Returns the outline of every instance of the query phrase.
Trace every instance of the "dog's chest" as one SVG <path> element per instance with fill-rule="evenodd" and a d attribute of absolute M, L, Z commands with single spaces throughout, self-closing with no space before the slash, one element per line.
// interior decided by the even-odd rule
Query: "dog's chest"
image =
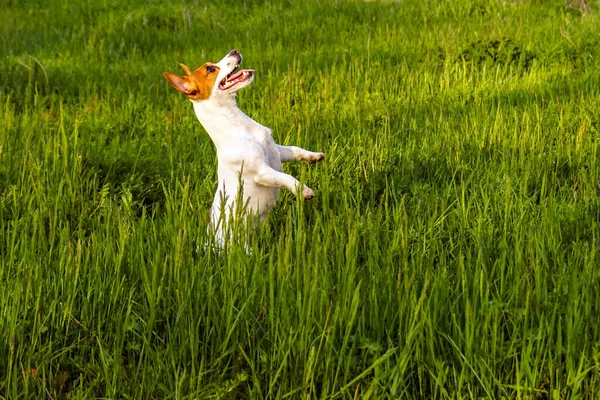
<path fill-rule="evenodd" d="M 269 166 L 274 169 L 281 172 L 282 170 L 282 165 L 280 155 L 275 143 L 270 134 L 269 134 L 267 139 L 265 141 L 264 146 L 266 155 L 266 159 Z"/>
<path fill-rule="evenodd" d="M 253 170 L 266 163 L 270 167 L 278 171 L 282 171 L 282 165 L 279 152 L 275 143 L 271 135 L 270 129 L 261 126 L 259 130 L 248 131 L 245 136 L 245 140 L 239 143 L 238 153 L 244 165 L 244 169 Z"/>
<path fill-rule="evenodd" d="M 253 181 L 253 175 L 260 172 L 260 170 L 265 164 L 281 173 L 282 165 L 279 151 L 272 137 L 269 129 L 261 126 L 262 130 L 249 130 L 239 131 L 235 138 L 228 142 L 226 146 L 218 146 L 217 153 L 219 164 L 219 175 L 223 178 L 231 176 L 235 176 L 235 182 L 238 178 L 241 171 L 244 180 Z"/>

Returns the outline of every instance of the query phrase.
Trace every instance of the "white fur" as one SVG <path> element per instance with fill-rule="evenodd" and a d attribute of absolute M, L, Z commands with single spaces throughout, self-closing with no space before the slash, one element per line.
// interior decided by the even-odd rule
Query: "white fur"
<path fill-rule="evenodd" d="M 205 100 L 192 100 L 195 114 L 214 143 L 218 159 L 218 185 L 211 210 L 211 227 L 215 234 L 216 242 L 220 248 L 224 246 L 226 235 L 223 229 L 223 220 L 227 221 L 236 211 L 239 187 L 239 183 L 243 183 L 242 202 L 247 205 L 246 212 L 259 215 L 261 222 L 265 217 L 267 212 L 276 202 L 280 187 L 284 187 L 296 194 L 300 192 L 306 200 L 314 196 L 313 190 L 302 184 L 292 176 L 282 172 L 282 162 L 301 160 L 312 162 L 322 161 L 324 154 L 307 151 L 298 147 L 277 145 L 271 135 L 271 130 L 248 117 L 236 105 L 235 93 L 240 89 L 249 85 L 253 79 L 253 71 L 248 72 L 251 76 L 245 81 L 229 89 L 221 90 L 218 83 L 237 67 L 241 61 L 241 56 L 235 49 L 216 64 L 220 70 L 209 98 Z M 223 217 L 222 210 L 226 213 Z"/>

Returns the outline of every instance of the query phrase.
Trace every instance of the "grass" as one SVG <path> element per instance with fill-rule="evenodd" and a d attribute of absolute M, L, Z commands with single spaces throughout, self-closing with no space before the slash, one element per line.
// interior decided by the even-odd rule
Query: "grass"
<path fill-rule="evenodd" d="M 267 399 L 492 398 L 557 399 L 596 398 L 600 393 L 600 237 L 600 204 L 593 187 L 600 174 L 600 91 L 599 2 L 590 1 L 589 16 L 558 1 L 259 2 L 112 1 L 78 2 L 5 0 L 0 10 L 0 399 L 162 398 L 191 399 L 263 398 Z M 219 255 L 195 249 L 203 241 L 216 178 L 215 150 L 184 99 L 160 75 L 184 62 L 191 67 L 219 59 L 235 46 L 245 55 L 244 66 L 258 70 L 254 85 L 240 93 L 240 108 L 273 130 L 276 141 L 328 153 L 325 163 L 285 167 L 315 190 L 317 197 L 304 203 L 286 191 L 254 242 L 251 257 L 236 245 Z"/>

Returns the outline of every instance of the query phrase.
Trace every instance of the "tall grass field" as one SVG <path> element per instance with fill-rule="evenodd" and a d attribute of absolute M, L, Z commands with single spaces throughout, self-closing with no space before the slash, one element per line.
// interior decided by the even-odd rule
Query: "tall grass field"
<path fill-rule="evenodd" d="M 0 5 L 0 399 L 600 399 L 600 201 L 594 185 L 600 176 L 600 2 L 595 0 L 285 1 L 1 0 Z M 243 67 L 257 70 L 253 85 L 239 92 L 238 106 L 252 118 L 272 129 L 276 142 L 327 153 L 320 164 L 290 163 L 283 168 L 316 191 L 315 199 L 304 201 L 285 190 L 263 226 L 252 234 L 250 255 L 239 242 L 219 253 L 206 248 L 208 214 L 216 187 L 215 147 L 193 113 L 192 104 L 170 86 L 161 73 L 220 59 L 235 47 L 244 55 Z"/>

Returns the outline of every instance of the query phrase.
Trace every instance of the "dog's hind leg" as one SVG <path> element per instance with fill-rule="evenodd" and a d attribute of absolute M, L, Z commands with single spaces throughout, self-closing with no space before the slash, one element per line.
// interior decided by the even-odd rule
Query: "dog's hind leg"
<path fill-rule="evenodd" d="M 324 153 L 314 152 L 308 151 L 299 147 L 295 146 L 288 146 L 276 145 L 280 155 L 281 162 L 298 161 L 306 161 L 312 163 L 322 161 L 325 157 Z"/>

